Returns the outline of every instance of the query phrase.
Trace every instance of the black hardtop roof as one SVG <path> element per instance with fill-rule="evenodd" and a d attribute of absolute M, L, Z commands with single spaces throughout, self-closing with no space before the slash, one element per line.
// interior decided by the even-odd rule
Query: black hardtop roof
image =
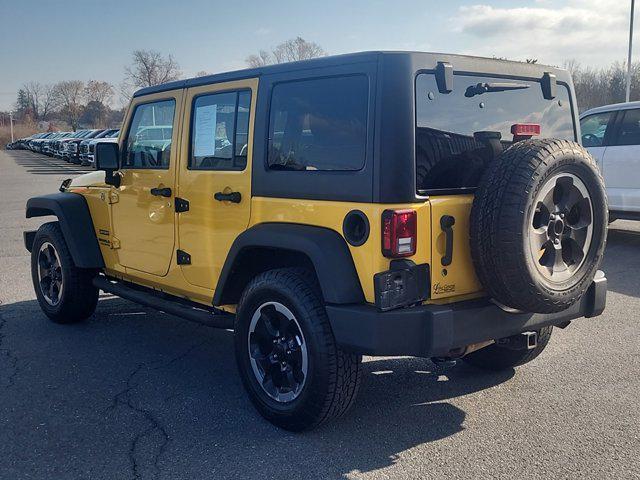
<path fill-rule="evenodd" d="M 568 80 L 568 72 L 551 66 L 499 59 L 453 54 L 446 54 L 429 52 L 393 51 L 368 51 L 362 52 L 328 56 L 308 60 L 284 63 L 256 68 L 251 68 L 192 78 L 179 80 L 137 90 L 133 96 L 138 97 L 150 94 L 178 89 L 257 77 L 272 74 L 278 74 L 303 70 L 323 68 L 356 63 L 375 62 L 387 57 L 406 57 L 407 61 L 420 65 L 425 69 L 434 68 L 438 61 L 451 63 L 455 71 L 470 71 L 483 72 L 488 69 L 487 73 L 501 73 L 505 75 L 516 75 L 537 78 L 549 71 L 558 75 L 558 80 Z M 456 62 L 461 68 L 456 69 Z M 469 68 L 472 64 L 476 68 Z"/>

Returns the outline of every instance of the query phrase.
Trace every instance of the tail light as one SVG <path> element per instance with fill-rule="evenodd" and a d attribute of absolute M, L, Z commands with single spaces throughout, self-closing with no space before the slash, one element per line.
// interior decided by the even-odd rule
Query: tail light
<path fill-rule="evenodd" d="M 417 214 L 415 210 L 384 210 L 382 217 L 382 252 L 385 257 L 392 258 L 406 257 L 414 255 L 416 251 L 417 239 Z"/>
<path fill-rule="evenodd" d="M 514 137 L 514 141 L 517 141 L 530 138 L 541 134 L 541 124 L 525 123 L 518 123 L 511 126 L 511 132 Z"/>

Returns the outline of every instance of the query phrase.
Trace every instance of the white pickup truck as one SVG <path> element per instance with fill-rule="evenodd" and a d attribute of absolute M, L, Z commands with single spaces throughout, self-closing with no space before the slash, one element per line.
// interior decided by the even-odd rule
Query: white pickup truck
<path fill-rule="evenodd" d="M 610 213 L 610 221 L 617 219 L 640 220 L 640 102 L 628 102 L 598 107 L 587 111 L 580 115 L 582 145 L 595 157 L 604 177 L 608 198 Z"/>

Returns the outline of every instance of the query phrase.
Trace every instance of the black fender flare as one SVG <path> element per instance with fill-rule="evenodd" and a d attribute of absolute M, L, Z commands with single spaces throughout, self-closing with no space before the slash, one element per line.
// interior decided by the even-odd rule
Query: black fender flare
<path fill-rule="evenodd" d="M 99 246 L 90 212 L 85 198 L 78 194 L 64 192 L 29 198 L 26 204 L 26 218 L 49 216 L 56 216 L 75 265 L 80 268 L 104 268 L 104 261 Z"/>
<path fill-rule="evenodd" d="M 246 249 L 257 248 L 267 248 L 276 251 L 290 251 L 305 255 L 313 265 L 325 302 L 331 304 L 364 303 L 364 296 L 351 253 L 344 238 L 337 232 L 328 228 L 298 224 L 280 223 L 262 223 L 254 226 L 246 230 L 236 238 L 229 251 L 220 275 L 213 298 L 213 305 L 223 305 L 230 295 L 226 289 L 234 272 L 236 261 Z"/>

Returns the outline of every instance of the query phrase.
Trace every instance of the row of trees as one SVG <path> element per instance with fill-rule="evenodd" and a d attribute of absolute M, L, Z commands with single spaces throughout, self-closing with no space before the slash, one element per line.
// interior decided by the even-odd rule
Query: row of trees
<path fill-rule="evenodd" d="M 136 89 L 159 84 L 179 79 L 182 75 L 179 66 L 172 56 L 164 56 L 159 52 L 147 50 L 137 50 L 132 53 L 132 63 L 124 68 L 124 81 L 116 87 L 106 81 L 92 80 L 86 82 L 75 80 L 62 81 L 55 84 L 42 84 L 38 82 L 28 82 L 18 91 L 15 109 L 16 119 L 25 123 L 45 121 L 54 122 L 63 122 L 75 131 L 81 125 L 99 128 L 120 124 L 123 114 L 123 109 L 112 109 L 113 101 L 116 94 L 120 94 L 126 102 Z"/>
<path fill-rule="evenodd" d="M 171 55 L 165 56 L 159 52 L 150 50 L 137 50 L 132 53 L 131 63 L 124 67 L 124 80 L 117 87 L 105 81 L 93 80 L 86 82 L 78 80 L 61 81 L 55 84 L 42 84 L 38 82 L 26 82 L 18 92 L 15 110 L 16 118 L 24 123 L 45 121 L 65 123 L 75 130 L 80 126 L 105 127 L 118 124 L 122 120 L 123 110 L 112 108 L 114 98 L 119 95 L 126 103 L 136 89 L 181 79 L 182 75 L 179 64 Z M 299 36 L 281 43 L 269 51 L 262 50 L 257 54 L 248 56 L 245 61 L 248 67 L 256 67 L 270 64 L 309 59 L 326 55 L 325 51 L 316 43 L 308 42 Z M 209 75 L 207 71 L 199 71 L 196 76 Z"/>
<path fill-rule="evenodd" d="M 112 85 L 103 81 L 91 80 L 86 83 L 78 80 L 64 81 L 51 85 L 45 85 L 35 82 L 26 83 L 18 92 L 16 106 L 16 117 L 26 122 L 33 121 L 63 121 L 75 129 L 80 123 L 98 127 L 104 127 L 112 123 L 118 112 L 114 112 L 109 106 L 115 92 Z"/>
<path fill-rule="evenodd" d="M 183 76 L 179 65 L 171 55 L 165 56 L 156 51 L 146 50 L 132 51 L 131 63 L 124 68 L 124 80 L 117 87 L 105 81 L 93 80 L 86 82 L 78 80 L 63 81 L 52 85 L 31 82 L 25 83 L 18 93 L 15 110 L 17 119 L 25 121 L 63 121 L 75 130 L 80 126 L 104 127 L 114 125 L 122 121 L 123 109 L 113 109 L 113 99 L 119 94 L 126 103 L 135 89 L 159 84 L 179 79 Z M 581 111 L 600 105 L 624 101 L 626 66 L 622 63 L 615 63 L 607 68 L 584 67 L 575 61 L 567 61 L 564 65 L 573 75 L 578 103 Z M 327 55 L 321 46 L 298 36 L 277 45 L 269 50 L 262 50 L 247 57 L 244 61 L 248 67 L 259 67 L 267 65 L 314 58 Z M 640 63 L 632 64 L 631 100 L 640 99 Z M 209 75 L 207 71 L 200 71 L 197 76 Z M 527 59 L 527 63 L 536 63 L 537 59 Z"/>
<path fill-rule="evenodd" d="M 608 104 L 625 102 L 627 63 L 617 62 L 606 68 L 596 68 L 583 66 L 574 60 L 565 62 L 564 67 L 571 72 L 575 88 L 578 105 L 581 112 L 594 107 Z M 631 63 L 631 84 L 630 101 L 640 100 L 640 63 Z"/>

